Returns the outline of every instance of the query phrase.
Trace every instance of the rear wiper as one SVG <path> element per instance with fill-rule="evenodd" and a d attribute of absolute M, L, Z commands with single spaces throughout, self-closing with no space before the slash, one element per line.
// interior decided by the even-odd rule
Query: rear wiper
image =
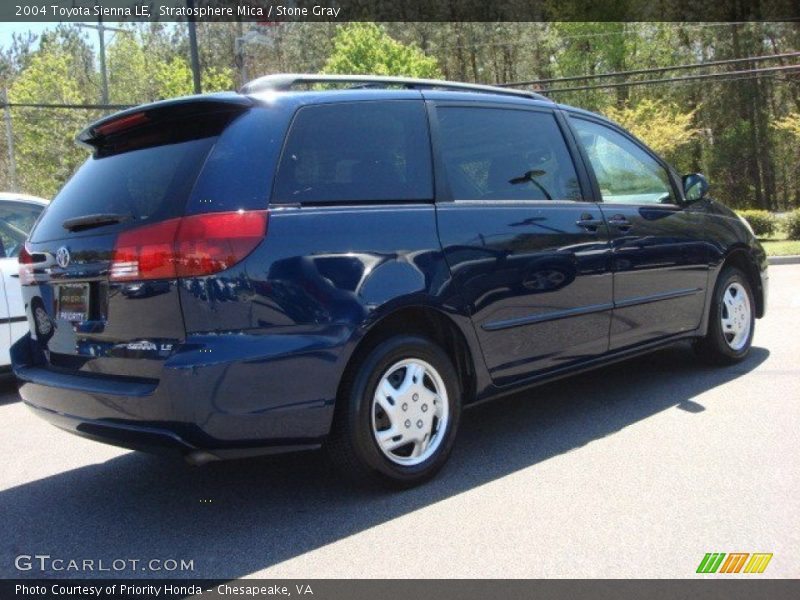
<path fill-rule="evenodd" d="M 65 229 L 73 232 L 111 224 L 114 224 L 134 219 L 133 214 L 122 214 L 109 213 L 105 214 L 93 214 L 70 218 L 64 221 L 62 225 Z"/>

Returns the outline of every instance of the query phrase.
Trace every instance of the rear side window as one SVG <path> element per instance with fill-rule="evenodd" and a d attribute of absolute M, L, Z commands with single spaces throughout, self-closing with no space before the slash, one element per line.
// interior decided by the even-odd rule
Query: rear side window
<path fill-rule="evenodd" d="M 261 210 L 267 207 L 279 156 L 290 116 L 287 111 L 271 107 L 259 107 L 250 110 L 233 121 L 219 136 L 198 177 L 186 209 L 186 214 L 192 214 L 244 210 Z"/>
<path fill-rule="evenodd" d="M 273 198 L 273 202 L 332 203 L 430 200 L 433 196 L 432 169 L 426 116 L 422 101 L 374 101 L 308 106 L 299 110 L 294 119 L 279 165 Z"/>
<path fill-rule="evenodd" d="M 554 115 L 548 112 L 490 108 L 454 107 L 439 107 L 437 111 L 441 142 L 441 152 L 451 190 L 455 200 L 581 200 L 581 193 L 575 168 Z"/>

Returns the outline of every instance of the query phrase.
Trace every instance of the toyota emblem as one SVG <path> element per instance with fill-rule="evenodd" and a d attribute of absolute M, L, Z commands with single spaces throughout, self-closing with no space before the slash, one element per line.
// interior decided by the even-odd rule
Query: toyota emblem
<path fill-rule="evenodd" d="M 68 250 L 64 245 L 57 250 L 56 255 L 56 261 L 59 266 L 65 268 L 69 265 L 70 261 L 70 254 Z"/>

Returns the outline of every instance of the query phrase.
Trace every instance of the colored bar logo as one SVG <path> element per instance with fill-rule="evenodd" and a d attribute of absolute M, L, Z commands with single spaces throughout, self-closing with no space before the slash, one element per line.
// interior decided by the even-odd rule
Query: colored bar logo
<path fill-rule="evenodd" d="M 728 553 L 706 553 L 704 557 L 697 568 L 696 572 L 706 574 L 722 573 L 729 574 L 737 574 L 741 572 L 749 574 L 763 573 L 771 560 L 773 555 L 772 553 Z"/>

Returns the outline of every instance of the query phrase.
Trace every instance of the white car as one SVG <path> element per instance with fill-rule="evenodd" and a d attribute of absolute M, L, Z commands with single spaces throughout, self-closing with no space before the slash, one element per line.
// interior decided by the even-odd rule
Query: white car
<path fill-rule="evenodd" d="M 10 346 L 28 331 L 28 325 L 18 275 L 18 256 L 31 229 L 48 202 L 44 199 L 17 193 L 0 193 L 0 270 L 2 274 L 0 281 L 0 332 L 0 372 L 10 370 Z"/>

